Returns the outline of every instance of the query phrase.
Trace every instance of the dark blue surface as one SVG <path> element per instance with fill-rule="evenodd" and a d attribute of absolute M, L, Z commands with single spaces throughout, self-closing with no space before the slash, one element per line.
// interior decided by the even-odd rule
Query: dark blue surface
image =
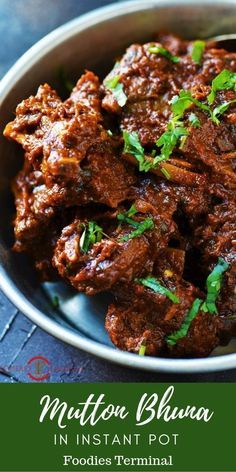
<path fill-rule="evenodd" d="M 177 376 L 157 374 L 131 370 L 105 362 L 65 344 L 50 336 L 34 325 L 23 315 L 0 293 L 0 382 L 30 382 L 27 365 L 28 361 L 34 356 L 42 355 L 50 361 L 52 373 L 47 381 L 62 382 L 122 382 L 126 381 L 157 382 L 164 381 L 168 382 L 177 381 L 236 381 L 236 370 L 223 373 L 200 375 Z M 43 36 L 56 27 L 85 12 L 110 3 L 106 0 L 0 0 L 0 79 L 22 53 Z"/>

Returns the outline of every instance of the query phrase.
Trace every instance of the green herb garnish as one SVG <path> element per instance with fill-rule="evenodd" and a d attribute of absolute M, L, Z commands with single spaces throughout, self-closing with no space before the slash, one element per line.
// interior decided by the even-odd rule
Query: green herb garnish
<path fill-rule="evenodd" d="M 97 223 L 93 221 L 89 221 L 88 224 L 83 224 L 81 225 L 84 230 L 80 238 L 80 243 L 79 241 L 80 248 L 82 252 L 87 253 L 91 246 L 97 242 L 100 242 L 102 238 L 103 232 L 102 228 L 96 224 Z"/>
<path fill-rule="evenodd" d="M 154 223 L 152 218 L 146 218 L 145 220 L 141 221 L 136 221 L 131 218 L 137 211 L 134 205 L 132 205 L 128 211 L 124 213 L 118 213 L 117 218 L 121 223 L 126 223 L 136 229 L 130 233 L 125 235 L 120 238 L 120 241 L 127 241 L 143 234 L 145 230 L 146 231 L 154 228 Z"/>
<path fill-rule="evenodd" d="M 168 289 L 162 285 L 160 283 L 155 277 L 151 276 L 147 276 L 146 278 L 137 279 L 137 283 L 141 284 L 149 288 L 155 292 L 164 295 L 169 298 L 172 302 L 176 304 L 180 301 L 178 297 L 175 295 Z"/>
<path fill-rule="evenodd" d="M 140 143 L 138 133 L 134 132 L 129 133 L 128 131 L 123 131 L 124 146 L 123 153 L 125 153 L 133 155 L 139 163 L 139 170 L 141 171 L 148 172 L 152 166 L 152 163 L 145 158 L 144 149 Z"/>
<path fill-rule="evenodd" d="M 123 84 L 119 82 L 121 80 L 120 79 L 119 75 L 116 75 L 111 78 L 112 79 L 108 79 L 105 81 L 105 85 L 112 93 L 120 107 L 122 107 L 126 104 L 127 100 L 127 97 L 123 89 Z"/>
<path fill-rule="evenodd" d="M 171 178 L 171 174 L 163 167 L 160 168 L 162 169 L 160 169 L 162 173 L 166 178 L 168 180 L 172 179 Z"/>
<path fill-rule="evenodd" d="M 194 98 L 189 90 L 181 90 L 179 94 L 179 95 L 173 97 L 171 101 L 171 108 L 174 116 L 177 116 L 178 118 L 179 119 L 183 117 L 186 110 L 193 104 L 197 106 L 199 108 L 210 113 L 211 113 L 210 107 L 207 105 Z"/>
<path fill-rule="evenodd" d="M 236 73 L 233 72 L 227 69 L 225 69 L 219 73 L 213 80 L 211 86 L 211 91 L 209 95 L 208 96 L 208 102 L 211 104 L 215 101 L 216 91 L 234 89 L 232 90 L 236 91 Z"/>
<path fill-rule="evenodd" d="M 166 160 L 169 156 L 174 146 L 172 142 L 177 142 L 178 138 L 177 136 L 184 136 L 180 132 L 180 130 L 175 130 L 173 133 L 173 124 L 168 127 L 172 126 L 172 130 L 164 133 L 163 134 L 158 141 L 161 148 L 162 146 L 162 151 L 161 155 L 156 156 L 156 151 L 157 150 L 153 150 L 151 154 L 156 157 L 151 161 L 145 158 L 144 149 L 140 143 L 138 133 L 134 132 L 123 131 L 124 146 L 123 153 L 132 154 L 136 159 L 139 163 L 139 171 L 147 172 L 153 168 L 157 168 L 159 162 Z M 167 179 L 170 179 L 171 177 L 169 173 L 166 169 L 162 168 L 160 170 Z M 186 135 L 188 131 L 182 128 L 182 130 Z"/>
<path fill-rule="evenodd" d="M 196 128 L 199 128 L 201 125 L 200 121 L 196 114 L 192 112 L 189 116 L 188 119 L 192 126 Z"/>
<path fill-rule="evenodd" d="M 131 206 L 129 210 L 128 210 L 124 213 L 119 213 L 117 217 L 119 221 L 126 221 L 128 217 L 129 218 L 136 214 L 138 211 L 135 206 L 134 204 L 132 205 Z"/>
<path fill-rule="evenodd" d="M 202 59 L 203 54 L 205 49 L 205 41 L 201 40 L 197 40 L 195 41 L 194 41 L 192 50 L 191 57 L 194 63 L 201 65 Z"/>
<path fill-rule="evenodd" d="M 137 229 L 126 235 L 120 238 L 120 241 L 124 242 L 134 238 L 141 235 L 142 234 L 147 230 L 153 229 L 154 227 L 154 223 L 152 218 L 147 218 L 141 222 L 138 223 Z M 128 224 L 128 220 L 126 220 L 127 222 Z M 129 224 L 131 224 L 130 221 Z M 132 226 L 134 226 L 133 223 Z"/>
<path fill-rule="evenodd" d="M 223 274 L 228 268 L 229 266 L 230 265 L 221 258 L 219 258 L 217 264 L 207 278 L 206 284 L 207 288 L 207 296 L 205 301 L 202 305 L 201 309 L 205 312 L 213 313 L 217 314 L 218 312 L 217 308 L 215 303 L 220 291 L 222 282 Z"/>
<path fill-rule="evenodd" d="M 218 116 L 222 115 L 225 111 L 227 111 L 231 104 L 235 103 L 236 101 L 236 99 L 232 100 L 228 102 L 225 102 L 218 106 L 214 108 L 214 109 L 212 112 L 212 121 L 218 125 L 219 123 L 220 125 L 220 119 L 219 121 Z"/>
<path fill-rule="evenodd" d="M 173 149 L 175 148 L 179 140 L 184 136 L 188 137 L 188 131 L 181 123 L 174 120 L 170 120 L 168 124 L 167 129 L 156 142 L 156 146 L 161 147 L 161 151 L 160 155 L 155 157 L 153 161 L 154 166 L 160 162 L 167 160 L 172 153 Z"/>
<path fill-rule="evenodd" d="M 123 213 L 118 213 L 117 218 L 121 223 L 126 223 L 135 228 L 135 230 L 130 233 L 126 235 L 121 237 L 120 240 L 124 242 L 129 240 L 142 234 L 147 230 L 153 229 L 154 228 L 154 224 L 153 219 L 149 217 L 140 222 L 138 221 L 133 220 L 131 217 L 138 212 L 134 205 L 132 205 L 130 209 L 127 212 Z"/>
<path fill-rule="evenodd" d="M 164 56 L 168 59 L 174 63 L 176 63 L 180 61 L 180 58 L 173 55 L 168 50 L 161 46 L 157 46 L 153 45 L 154 46 L 149 47 L 149 52 L 153 54 L 160 54 Z"/>
<path fill-rule="evenodd" d="M 170 345 L 175 345 L 178 340 L 184 338 L 187 334 L 192 321 L 197 315 L 199 311 L 200 307 L 202 303 L 202 300 L 197 298 L 198 299 L 195 299 L 190 309 L 187 313 L 180 327 L 177 331 L 166 337 L 166 342 Z"/>
<path fill-rule="evenodd" d="M 52 303 L 53 308 L 59 308 L 59 306 L 60 304 L 58 295 L 54 295 L 51 301 Z"/>
<path fill-rule="evenodd" d="M 141 356 L 145 356 L 146 350 L 146 345 L 142 344 L 141 344 L 139 351 L 139 355 Z"/>
<path fill-rule="evenodd" d="M 216 109 L 211 110 L 210 106 L 205 104 L 194 98 L 189 90 L 181 90 L 178 96 L 174 96 L 171 101 L 171 106 L 174 117 L 178 117 L 178 120 L 182 118 L 186 110 L 193 104 L 199 108 L 203 110 L 208 112 L 213 122 L 218 125 L 220 122 L 218 116 L 223 114 L 228 109 L 230 105 L 236 101 L 236 100 L 229 101 L 222 104 L 215 108 Z M 198 127 L 200 126 L 200 122 L 194 113 L 190 113 L 189 120 L 193 126 Z"/>

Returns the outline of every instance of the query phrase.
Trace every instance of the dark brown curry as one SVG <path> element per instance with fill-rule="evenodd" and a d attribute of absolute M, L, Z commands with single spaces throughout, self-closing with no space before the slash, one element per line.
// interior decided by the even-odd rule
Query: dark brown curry
<path fill-rule="evenodd" d="M 37 93 L 18 105 L 15 120 L 6 126 L 4 136 L 20 143 L 25 153 L 24 166 L 13 182 L 16 207 L 14 250 L 30 254 L 44 279 L 52 279 L 58 274 L 80 292 L 92 295 L 102 291 L 111 291 L 116 301 L 108 308 L 106 327 L 113 343 L 120 349 L 147 355 L 182 357 L 208 356 L 217 345 L 227 343 L 236 332 L 236 297 L 235 290 L 236 268 L 235 248 L 236 238 L 236 176 L 235 172 L 236 144 L 236 54 L 215 48 L 213 43 L 183 41 L 172 35 L 163 34 L 153 43 L 130 46 L 102 84 L 92 72 L 86 72 L 78 81 L 69 98 L 64 103 L 53 89 L 47 84 L 40 86 Z"/>

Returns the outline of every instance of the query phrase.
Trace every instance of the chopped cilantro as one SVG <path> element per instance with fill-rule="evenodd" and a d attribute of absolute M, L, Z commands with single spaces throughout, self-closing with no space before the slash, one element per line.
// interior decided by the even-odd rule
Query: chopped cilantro
<path fill-rule="evenodd" d="M 126 104 L 127 100 L 127 97 L 124 92 L 123 88 L 123 84 L 119 82 L 121 80 L 120 79 L 119 75 L 116 75 L 111 78 L 106 80 L 105 83 L 105 85 L 112 93 L 120 107 L 122 107 Z"/>
<path fill-rule="evenodd" d="M 225 102 L 218 106 L 213 109 L 212 114 L 212 120 L 216 125 L 220 124 L 220 119 L 219 121 L 218 116 L 222 115 L 225 111 L 227 111 L 231 104 L 235 103 L 236 101 L 236 99 L 232 100 L 228 102 Z"/>
<path fill-rule="evenodd" d="M 202 301 L 203 300 L 196 298 L 198 299 L 195 299 L 190 309 L 185 316 L 179 329 L 170 335 L 166 337 L 167 344 L 171 345 L 175 345 L 178 340 L 184 338 L 187 334 L 192 321 L 197 315 L 199 311 Z"/>
<path fill-rule="evenodd" d="M 212 104 L 215 100 L 216 92 L 222 90 L 227 90 L 232 89 L 236 92 L 236 73 L 233 72 L 227 69 L 225 69 L 219 73 L 213 80 L 211 86 L 211 91 L 209 95 L 208 96 L 208 103 Z"/>
<path fill-rule="evenodd" d="M 138 211 L 135 206 L 134 203 L 127 212 L 124 213 L 126 214 L 120 214 L 120 218 L 121 216 L 122 218 L 119 219 L 123 219 L 123 217 L 128 217 L 129 218 L 136 214 Z"/>
<path fill-rule="evenodd" d="M 194 41 L 192 50 L 191 57 L 194 63 L 201 65 L 202 59 L 203 54 L 205 49 L 205 41 L 201 40 L 197 40 L 195 41 Z"/>
<path fill-rule="evenodd" d="M 154 224 L 153 219 L 149 217 L 145 219 L 142 221 L 135 221 L 130 217 L 137 213 L 137 210 L 133 204 L 130 209 L 127 212 L 123 213 L 118 213 L 117 218 L 122 224 L 122 222 L 126 223 L 135 228 L 135 230 L 128 234 L 120 238 L 120 241 L 127 241 L 142 234 L 147 230 L 152 229 L 154 228 Z"/>
<path fill-rule="evenodd" d="M 155 292 L 164 295 L 170 299 L 174 304 L 179 303 L 179 298 L 168 289 L 162 285 L 160 283 L 155 277 L 151 276 L 147 276 L 146 278 L 137 279 L 137 283 L 141 284 L 149 288 Z"/>
<path fill-rule="evenodd" d="M 103 233 L 103 231 L 101 227 L 97 225 L 95 221 L 89 221 L 88 224 L 83 224 L 81 225 L 84 230 L 80 238 L 80 243 L 79 243 L 81 251 L 85 253 L 87 253 L 91 246 L 97 242 L 101 241 Z"/>
<path fill-rule="evenodd" d="M 162 173 L 166 178 L 168 180 L 172 179 L 171 178 L 171 174 L 163 167 L 160 168 L 162 169 L 160 169 Z"/>
<path fill-rule="evenodd" d="M 136 158 L 139 163 L 139 170 L 141 171 L 148 172 L 152 166 L 152 163 L 145 158 L 144 149 L 140 143 L 138 133 L 134 132 L 129 133 L 128 131 L 123 131 L 124 146 L 123 153 L 131 154 Z"/>
<path fill-rule="evenodd" d="M 172 153 L 173 150 L 182 136 L 188 136 L 188 132 L 186 128 L 182 126 L 182 123 L 172 120 L 168 123 L 167 130 L 161 136 L 157 141 L 156 144 L 159 147 L 161 147 L 161 151 L 160 155 L 155 157 L 153 163 L 155 165 L 162 161 L 167 160 Z"/>
<path fill-rule="evenodd" d="M 222 104 L 217 107 L 212 111 L 209 106 L 201 102 L 193 97 L 190 91 L 181 90 L 178 96 L 174 96 L 171 101 L 171 105 L 173 116 L 178 118 L 178 119 L 182 118 L 186 110 L 193 104 L 199 108 L 203 110 L 208 112 L 213 122 L 218 125 L 220 122 L 218 116 L 223 114 L 228 109 L 230 105 L 236 101 L 236 100 L 229 101 Z M 200 126 L 200 122 L 194 113 L 190 113 L 189 120 L 193 126 L 198 127 Z"/>
<path fill-rule="evenodd" d="M 220 291 L 222 282 L 223 274 L 228 268 L 229 266 L 230 265 L 221 258 L 219 258 L 217 264 L 207 278 L 206 284 L 207 288 L 207 294 L 205 302 L 203 303 L 201 308 L 204 312 L 208 312 L 212 314 L 214 313 L 216 314 L 218 313 L 217 308 L 215 303 Z"/>
<path fill-rule="evenodd" d="M 139 354 L 141 356 L 145 356 L 146 350 L 146 345 L 142 344 L 140 345 Z"/>
<path fill-rule="evenodd" d="M 137 229 L 126 235 L 120 238 L 121 239 L 119 240 L 124 242 L 134 238 L 142 234 L 147 230 L 153 229 L 154 227 L 154 223 L 152 218 L 147 218 L 141 222 L 138 223 Z M 129 224 L 131 224 L 130 221 Z M 134 226 L 133 223 L 132 226 Z"/>
<path fill-rule="evenodd" d="M 59 308 L 59 306 L 60 304 L 58 295 L 55 294 L 52 299 L 52 304 L 53 308 Z"/>
<path fill-rule="evenodd" d="M 174 116 L 178 116 L 178 120 L 179 119 L 183 117 L 185 112 L 191 105 L 191 104 L 195 104 L 197 107 L 210 113 L 211 113 L 210 107 L 208 105 L 204 104 L 198 100 L 193 97 L 190 90 L 181 90 L 179 94 L 179 95 L 173 97 L 171 101 L 171 108 Z"/>
<path fill-rule="evenodd" d="M 200 121 L 196 114 L 192 112 L 189 116 L 188 119 L 192 126 L 196 128 L 199 128 L 201 125 Z"/>
<path fill-rule="evenodd" d="M 180 61 L 180 58 L 175 56 L 171 54 L 171 52 L 164 48 L 165 47 L 159 46 L 154 45 L 149 48 L 149 52 L 153 54 L 160 54 L 164 56 L 168 59 L 174 63 L 176 63 Z"/>

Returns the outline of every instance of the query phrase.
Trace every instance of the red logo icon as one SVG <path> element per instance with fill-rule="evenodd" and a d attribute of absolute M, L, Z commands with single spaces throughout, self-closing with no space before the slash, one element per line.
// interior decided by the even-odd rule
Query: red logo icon
<path fill-rule="evenodd" d="M 28 377 L 35 381 L 43 381 L 49 378 L 49 369 L 50 363 L 48 359 L 42 356 L 34 356 L 36 357 L 32 357 L 28 362 L 27 365 L 30 366 L 30 372 L 27 373 Z"/>

